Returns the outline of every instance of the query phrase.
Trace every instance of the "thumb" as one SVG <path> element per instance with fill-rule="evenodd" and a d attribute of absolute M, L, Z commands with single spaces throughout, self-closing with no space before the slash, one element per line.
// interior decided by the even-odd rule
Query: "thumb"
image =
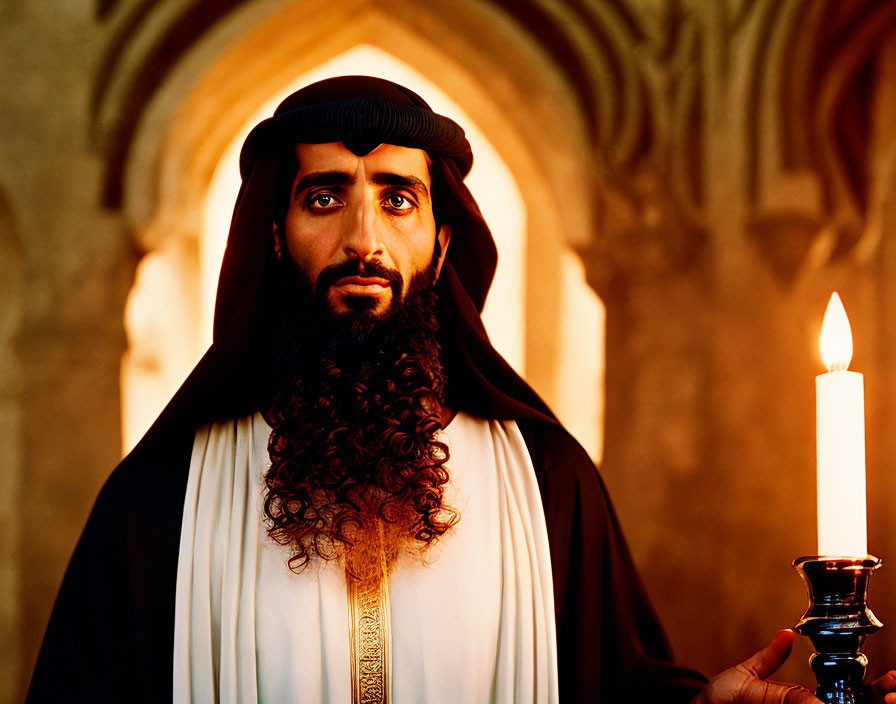
<path fill-rule="evenodd" d="M 747 669 L 758 678 L 765 679 L 777 671 L 790 655 L 794 638 L 794 632 L 788 628 L 777 632 L 771 643 L 743 662 L 741 666 Z"/>

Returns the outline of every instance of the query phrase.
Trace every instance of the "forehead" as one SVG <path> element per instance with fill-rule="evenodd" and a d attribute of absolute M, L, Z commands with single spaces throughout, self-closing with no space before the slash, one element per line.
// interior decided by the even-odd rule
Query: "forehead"
<path fill-rule="evenodd" d="M 424 150 L 388 144 L 381 144 L 364 156 L 357 155 L 338 142 L 320 144 L 302 143 L 296 145 L 295 150 L 298 161 L 297 179 L 314 172 L 341 172 L 353 174 L 363 167 L 366 174 L 381 173 L 393 173 L 406 176 L 414 176 L 429 184 L 429 156 Z"/>

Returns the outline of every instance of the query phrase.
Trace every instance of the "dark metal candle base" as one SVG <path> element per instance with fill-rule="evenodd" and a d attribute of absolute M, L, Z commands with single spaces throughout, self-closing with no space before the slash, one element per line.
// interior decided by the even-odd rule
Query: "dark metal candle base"
<path fill-rule="evenodd" d="M 868 659 L 860 650 L 867 635 L 876 632 L 882 625 L 866 604 L 868 583 L 871 573 L 880 566 L 880 560 L 872 556 L 865 558 L 812 556 L 798 558 L 793 565 L 805 582 L 808 590 L 810 606 L 794 628 L 798 633 L 809 637 L 817 651 L 808 660 L 819 684 L 814 695 L 822 701 L 832 704 L 866 704 L 870 699 L 868 689 L 863 680 Z"/>

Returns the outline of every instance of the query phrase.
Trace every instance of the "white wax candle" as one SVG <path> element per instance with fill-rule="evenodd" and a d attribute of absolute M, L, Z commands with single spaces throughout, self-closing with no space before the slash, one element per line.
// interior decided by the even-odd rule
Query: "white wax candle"
<path fill-rule="evenodd" d="M 826 311 L 821 337 L 822 358 L 830 371 L 816 377 L 817 411 L 817 495 L 818 517 L 818 555 L 863 556 L 867 555 L 863 376 L 859 373 L 847 371 L 852 355 L 852 339 L 848 320 L 838 295 L 834 293 Z"/>

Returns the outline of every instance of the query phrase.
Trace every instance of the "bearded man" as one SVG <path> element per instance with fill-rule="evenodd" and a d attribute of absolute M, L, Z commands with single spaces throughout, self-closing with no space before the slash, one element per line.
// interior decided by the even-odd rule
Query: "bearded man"
<path fill-rule="evenodd" d="M 102 491 L 64 579 L 32 681 L 28 701 L 421 702 L 743 702 L 816 701 L 804 690 L 763 680 L 786 658 L 792 633 L 781 633 L 766 650 L 705 686 L 703 677 L 673 665 L 667 641 L 645 596 L 601 480 L 585 452 L 491 346 L 479 317 L 494 271 L 497 256 L 490 233 L 463 181 L 473 161 L 463 130 L 404 87 L 376 78 L 347 77 L 316 83 L 292 95 L 247 137 L 240 157 L 242 180 L 219 283 L 213 345 L 141 443 L 117 468 Z"/>

